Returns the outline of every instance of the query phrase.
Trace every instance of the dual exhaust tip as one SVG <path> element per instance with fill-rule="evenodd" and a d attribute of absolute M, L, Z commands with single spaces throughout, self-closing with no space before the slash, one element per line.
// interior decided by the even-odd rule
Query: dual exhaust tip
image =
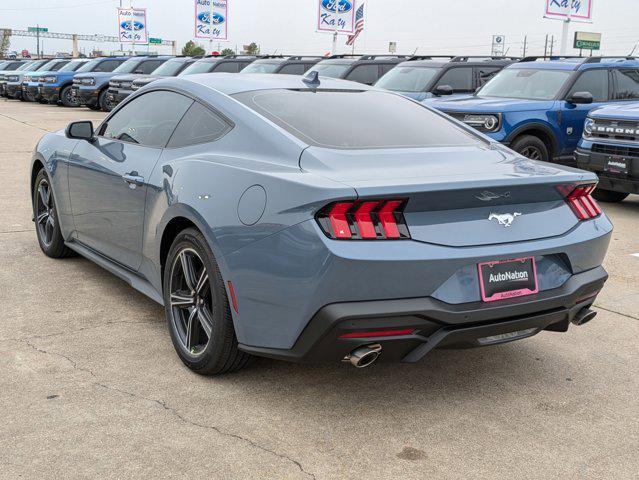
<path fill-rule="evenodd" d="M 373 364 L 378 358 L 382 350 L 382 346 L 379 344 L 371 344 L 369 345 L 361 346 L 352 351 L 351 353 L 344 357 L 343 362 L 350 364 L 357 368 L 364 368 Z"/>

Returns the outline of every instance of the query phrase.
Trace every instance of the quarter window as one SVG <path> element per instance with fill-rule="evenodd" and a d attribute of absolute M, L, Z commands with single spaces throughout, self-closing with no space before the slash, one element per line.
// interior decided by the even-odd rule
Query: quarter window
<path fill-rule="evenodd" d="M 472 91 L 472 68 L 451 68 L 443 74 L 439 81 L 437 82 L 436 87 L 446 85 L 452 87 L 454 92 L 467 92 Z"/>
<path fill-rule="evenodd" d="M 616 89 L 614 99 L 617 100 L 626 100 L 639 98 L 639 70 L 635 69 L 620 69 L 614 71 L 616 82 Z"/>
<path fill-rule="evenodd" d="M 594 70 L 587 70 L 583 72 L 575 82 L 569 92 L 568 97 L 577 92 L 588 92 L 593 96 L 594 102 L 600 102 L 608 100 L 608 69 L 596 69 Z"/>
<path fill-rule="evenodd" d="M 117 140 L 149 147 L 164 148 L 180 120 L 193 103 L 191 99 L 177 93 L 165 91 L 154 91 L 140 96 L 124 106 L 109 119 L 108 123 L 101 128 L 101 134 L 104 138 Z"/>
<path fill-rule="evenodd" d="M 376 82 L 379 77 L 379 70 L 377 64 L 371 64 L 367 65 L 361 65 L 356 67 L 347 75 L 346 79 L 352 81 L 369 85 L 371 85 Z"/>
<path fill-rule="evenodd" d="M 210 142 L 217 140 L 230 130 L 228 123 L 209 109 L 196 102 L 192 105 L 179 123 L 167 146 L 174 148 Z"/>

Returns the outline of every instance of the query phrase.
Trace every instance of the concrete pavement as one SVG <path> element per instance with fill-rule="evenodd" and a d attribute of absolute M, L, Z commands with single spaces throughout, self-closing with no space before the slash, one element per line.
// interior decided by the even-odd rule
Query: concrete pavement
<path fill-rule="evenodd" d="M 32 149 L 44 131 L 62 128 L 71 120 L 103 118 L 103 113 L 0 100 L 0 307 L 0 419 L 0 478 L 212 478 L 229 479 L 258 478 L 313 479 L 372 478 L 635 479 L 639 470 L 639 380 L 639 258 L 631 255 L 639 252 L 639 197 L 635 196 L 618 205 L 603 205 L 616 227 L 606 265 L 611 277 L 598 302 L 599 316 L 589 324 L 562 334 L 545 332 L 524 341 L 484 349 L 435 351 L 418 365 L 379 365 L 360 371 L 341 364 L 313 366 L 262 360 L 243 372 L 219 378 L 204 378 L 187 371 L 174 353 L 161 308 L 112 275 L 83 259 L 51 260 L 40 252 L 32 223 L 28 186 L 28 167 Z"/>

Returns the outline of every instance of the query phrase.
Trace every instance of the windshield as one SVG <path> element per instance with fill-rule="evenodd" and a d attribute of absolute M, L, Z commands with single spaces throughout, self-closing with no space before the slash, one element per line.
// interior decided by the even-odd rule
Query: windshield
<path fill-rule="evenodd" d="M 127 60 L 115 69 L 112 73 L 130 73 L 134 71 L 140 63 L 142 61 L 138 58 L 133 58 Z"/>
<path fill-rule="evenodd" d="M 90 72 L 91 71 L 100 63 L 102 59 L 97 58 L 89 61 L 77 70 L 78 73 L 86 72 Z"/>
<path fill-rule="evenodd" d="M 34 61 L 34 62 L 30 64 L 27 68 L 24 69 L 24 71 L 36 71 L 41 69 L 39 68 L 49 62 Z"/>
<path fill-rule="evenodd" d="M 215 66 L 217 62 L 205 61 L 197 61 L 188 67 L 179 74 L 179 76 L 200 73 L 207 73 L 211 71 Z"/>
<path fill-rule="evenodd" d="M 61 68 L 60 71 L 70 72 L 71 71 L 75 71 L 87 63 L 87 61 L 85 60 L 72 60 Z"/>
<path fill-rule="evenodd" d="M 233 96 L 238 100 L 308 144 L 328 148 L 351 149 L 429 147 L 478 145 L 478 139 L 422 105 L 391 93 L 381 91 L 353 90 L 278 90 L 242 92 Z"/>
<path fill-rule="evenodd" d="M 30 61 L 23 64 L 18 68 L 17 67 L 17 71 L 23 71 L 30 67 L 34 62 L 32 61 Z"/>
<path fill-rule="evenodd" d="M 244 73 L 273 73 L 277 70 L 280 65 L 280 63 L 254 62 L 249 65 L 240 72 Z"/>
<path fill-rule="evenodd" d="M 523 99 L 538 100 L 551 100 L 555 98 L 564 84 L 571 75 L 572 71 L 563 70 L 529 69 L 521 69 L 505 69 L 496 75 L 485 85 L 477 92 L 477 95 L 490 97 Z"/>
<path fill-rule="evenodd" d="M 329 63 L 319 62 L 308 70 L 306 73 L 313 71 L 317 71 L 320 76 L 336 78 L 342 78 L 346 72 L 350 67 L 350 64 L 343 64 Z"/>
<path fill-rule="evenodd" d="M 161 65 L 151 73 L 152 75 L 171 76 L 176 76 L 184 64 L 184 60 L 169 60 Z"/>
<path fill-rule="evenodd" d="M 432 80 L 440 69 L 438 68 L 414 67 L 404 67 L 398 66 L 391 70 L 377 81 L 375 86 L 387 89 L 392 91 L 409 92 L 422 92 L 426 90 Z"/>
<path fill-rule="evenodd" d="M 61 61 L 60 59 L 56 59 L 48 62 L 43 65 L 37 70 L 42 71 L 53 71 L 58 69 L 68 62 L 69 61 Z"/>

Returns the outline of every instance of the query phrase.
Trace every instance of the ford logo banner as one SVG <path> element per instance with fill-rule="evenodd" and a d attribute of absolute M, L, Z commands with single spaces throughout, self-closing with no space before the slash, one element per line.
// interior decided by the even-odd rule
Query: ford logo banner
<path fill-rule="evenodd" d="M 121 28 L 125 30 L 130 30 L 139 31 L 144 29 L 144 25 L 142 22 L 136 21 L 126 20 L 121 23 Z"/>
<path fill-rule="evenodd" d="M 339 2 L 338 7 L 338 13 L 346 13 L 352 10 L 353 4 L 348 0 L 322 0 L 322 7 L 326 10 L 331 12 L 335 12 L 336 8 L 336 3 Z"/>
<path fill-rule="evenodd" d="M 203 23 L 209 24 L 213 23 L 213 25 L 219 25 L 225 22 L 225 17 L 218 13 L 214 13 L 212 15 L 208 12 L 203 12 L 198 15 L 198 20 Z M 211 21 L 212 18 L 212 23 Z"/>

